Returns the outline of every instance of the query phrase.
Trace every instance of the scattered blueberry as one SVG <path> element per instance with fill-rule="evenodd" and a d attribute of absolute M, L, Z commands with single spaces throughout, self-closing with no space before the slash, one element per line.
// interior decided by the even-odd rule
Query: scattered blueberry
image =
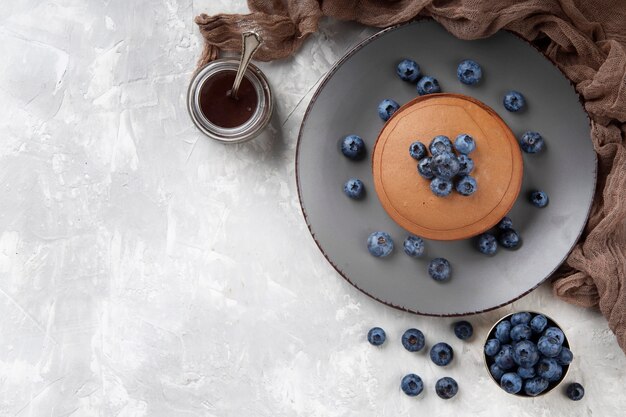
<path fill-rule="evenodd" d="M 435 176 L 432 172 L 431 165 L 432 158 L 430 157 L 426 157 L 419 161 L 417 168 L 419 173 L 423 178 L 427 179 L 431 179 Z"/>
<path fill-rule="evenodd" d="M 401 341 L 406 350 L 411 352 L 415 352 L 419 351 L 424 348 L 425 342 L 425 338 L 422 332 L 417 329 L 412 328 L 407 330 L 406 330 L 402 336 Z"/>
<path fill-rule="evenodd" d="M 386 336 L 385 332 L 382 328 L 378 327 L 373 327 L 375 328 L 370 329 L 367 335 L 367 339 L 369 343 L 375 346 L 379 346 L 383 344 L 386 340 Z"/>
<path fill-rule="evenodd" d="M 448 260 L 444 258 L 436 258 L 431 260 L 429 264 L 428 271 L 429 275 L 436 281 L 445 281 L 449 279 L 451 275 L 451 266 Z"/>
<path fill-rule="evenodd" d="M 530 368 L 537 364 L 540 358 L 540 354 L 538 350 L 536 345 L 531 341 L 527 340 L 523 340 L 515 344 L 513 348 L 513 358 L 516 364 L 522 367 Z"/>
<path fill-rule="evenodd" d="M 525 99 L 522 94 L 516 91 L 510 91 L 505 94 L 503 101 L 504 106 L 508 111 L 512 112 L 516 112 L 522 109 L 525 105 Z"/>
<path fill-rule="evenodd" d="M 569 348 L 565 347 L 563 347 L 561 351 L 557 357 L 556 358 L 558 364 L 562 366 L 566 366 L 570 364 L 572 362 L 573 358 L 573 354 Z"/>
<path fill-rule="evenodd" d="M 564 334 L 560 328 L 556 327 L 550 327 L 545 330 L 544 335 L 547 336 L 556 338 L 558 341 L 560 345 L 564 342 L 565 338 Z"/>
<path fill-rule="evenodd" d="M 466 155 L 462 154 L 461 154 L 457 156 L 457 158 L 459 163 L 459 167 L 460 167 L 457 175 L 463 176 L 468 175 L 471 173 L 474 167 L 474 163 L 472 159 Z"/>
<path fill-rule="evenodd" d="M 550 336 L 545 335 L 541 336 L 537 344 L 538 350 L 546 357 L 551 358 L 555 357 L 559 355 L 562 349 L 562 345 L 556 337 Z"/>
<path fill-rule="evenodd" d="M 524 387 L 524 391 L 527 395 L 532 396 L 536 396 L 538 395 L 547 389 L 549 385 L 549 381 L 543 378 L 539 377 L 535 377 L 526 381 L 525 382 Z"/>
<path fill-rule="evenodd" d="M 584 387 L 579 383 L 574 382 L 568 385 L 566 389 L 566 394 L 568 398 L 574 401 L 578 401 L 582 399 L 584 396 L 585 390 L 584 392 Z"/>
<path fill-rule="evenodd" d="M 344 184 L 343 189 L 345 194 L 352 199 L 359 199 L 363 198 L 365 190 L 364 185 L 362 181 L 356 178 L 351 178 Z"/>
<path fill-rule="evenodd" d="M 419 78 L 421 74 L 419 65 L 415 61 L 408 59 L 403 59 L 398 65 L 396 69 L 397 75 L 403 80 L 409 82 L 415 82 Z"/>
<path fill-rule="evenodd" d="M 433 362 L 434 363 L 439 366 L 446 366 L 452 361 L 453 357 L 453 351 L 451 346 L 443 342 L 439 342 L 432 347 L 430 351 L 430 357 Z"/>
<path fill-rule="evenodd" d="M 506 371 L 514 367 L 515 363 L 513 356 L 513 349 L 511 345 L 506 344 L 502 345 L 500 351 L 496 354 L 495 358 L 495 362 L 498 367 Z"/>
<path fill-rule="evenodd" d="M 418 141 L 416 141 L 411 144 L 409 148 L 409 153 L 411 157 L 417 160 L 420 160 L 426 156 L 427 156 L 427 150 L 426 146 L 422 143 Z"/>
<path fill-rule="evenodd" d="M 499 242 L 502 247 L 509 249 L 514 249 L 518 246 L 520 242 L 520 238 L 518 233 L 513 229 L 507 229 L 502 231 L 499 235 Z"/>
<path fill-rule="evenodd" d="M 424 76 L 418 81 L 417 86 L 417 90 L 419 95 L 423 95 L 442 92 L 437 79 L 433 77 L 428 76 Z"/>
<path fill-rule="evenodd" d="M 470 135 L 466 134 L 461 134 L 456 137 L 454 144 L 455 149 L 461 154 L 468 154 L 475 150 L 476 144 L 474 140 Z"/>
<path fill-rule="evenodd" d="M 435 178 L 431 181 L 430 186 L 431 190 L 436 196 L 441 197 L 446 197 L 451 193 L 453 184 L 451 180 L 439 178 Z"/>
<path fill-rule="evenodd" d="M 378 113 L 380 117 L 383 121 L 386 121 L 399 109 L 400 105 L 392 99 L 383 99 L 378 106 Z"/>
<path fill-rule="evenodd" d="M 354 135 L 347 135 L 342 139 L 341 144 L 341 150 L 344 156 L 350 159 L 355 160 L 359 160 L 363 158 L 366 154 L 365 144 L 361 137 Z"/>
<path fill-rule="evenodd" d="M 529 340 L 532 335 L 532 331 L 527 324 L 519 324 L 512 327 L 511 332 L 511 338 L 514 342 L 518 342 L 522 340 Z"/>
<path fill-rule="evenodd" d="M 449 399 L 453 397 L 457 394 L 458 390 L 458 384 L 453 378 L 449 377 L 443 377 L 437 381 L 435 386 L 436 392 L 439 397 L 443 399 Z"/>
<path fill-rule="evenodd" d="M 472 177 L 468 175 L 460 178 L 456 183 L 456 188 L 457 192 L 464 196 L 469 196 L 476 192 L 477 188 L 477 184 L 476 180 Z"/>
<path fill-rule="evenodd" d="M 454 332 L 457 338 L 462 340 L 466 340 L 470 338 L 473 334 L 473 327 L 470 322 L 466 321 L 460 321 L 455 323 L 454 324 Z"/>
<path fill-rule="evenodd" d="M 388 233 L 384 232 L 374 232 L 368 237 L 367 244 L 368 249 L 371 254 L 376 257 L 385 257 L 391 254 L 394 248 L 394 244 L 392 238 Z"/>
<path fill-rule="evenodd" d="M 522 367 L 520 366 L 517 370 L 517 374 L 523 379 L 528 379 L 533 378 L 536 376 L 536 372 L 534 367 Z"/>
<path fill-rule="evenodd" d="M 510 340 L 511 323 L 507 320 L 504 320 L 497 324 L 495 331 L 495 335 L 498 340 L 502 343 L 508 343 Z"/>
<path fill-rule="evenodd" d="M 533 332 L 538 333 L 539 333 L 543 332 L 547 325 L 547 318 L 543 315 L 539 314 L 532 318 L 532 319 L 530 323 L 530 326 Z"/>
<path fill-rule="evenodd" d="M 422 392 L 423 388 L 423 384 L 422 380 L 418 375 L 414 374 L 409 374 L 404 376 L 401 382 L 401 388 L 406 395 L 411 396 L 417 396 Z"/>
<path fill-rule="evenodd" d="M 490 366 L 490 372 L 494 378 L 498 381 L 500 381 L 501 377 L 506 372 L 503 370 L 498 366 L 494 363 Z"/>
<path fill-rule="evenodd" d="M 500 380 L 500 384 L 503 389 L 507 392 L 513 394 L 518 393 L 522 388 L 523 383 L 522 379 L 518 374 L 510 372 L 503 375 Z"/>
<path fill-rule="evenodd" d="M 484 351 L 487 356 L 494 356 L 499 352 L 500 348 L 500 341 L 497 339 L 489 339 L 485 344 Z"/>
<path fill-rule="evenodd" d="M 429 149 L 433 157 L 441 153 L 447 152 L 451 154 L 453 147 L 452 143 L 448 137 L 443 135 L 435 136 L 429 145 Z"/>
<path fill-rule="evenodd" d="M 457 76 L 460 82 L 467 85 L 475 85 L 481 80 L 482 76 L 482 70 L 480 65 L 476 62 L 472 60 L 464 60 L 458 65 L 457 70 Z"/>
<path fill-rule="evenodd" d="M 405 240 L 403 245 L 404 251 L 408 256 L 415 257 L 419 257 L 423 255 L 425 249 L 424 246 L 424 241 L 419 237 L 412 236 L 408 236 Z"/>
<path fill-rule="evenodd" d="M 436 177 L 448 180 L 452 179 L 458 172 L 460 168 L 459 162 L 456 156 L 451 152 L 440 152 L 432 157 L 431 168 L 433 173 Z"/>
<path fill-rule="evenodd" d="M 520 140 L 519 139 L 520 146 L 524 152 L 531 154 L 539 153 L 543 149 L 544 145 L 544 140 L 542 136 L 537 132 L 531 131 L 526 131 L 522 136 Z"/>
<path fill-rule="evenodd" d="M 508 217 L 504 216 L 506 217 L 501 218 L 503 219 L 498 223 L 497 227 L 498 229 L 503 230 L 511 229 L 513 228 L 513 224 L 512 220 Z"/>
<path fill-rule="evenodd" d="M 478 238 L 478 248 L 481 253 L 488 255 L 492 255 L 496 253 L 497 249 L 497 240 L 495 236 L 489 233 L 482 233 Z"/>
<path fill-rule="evenodd" d="M 551 382 L 559 381 L 562 375 L 562 366 L 558 364 L 554 358 L 547 358 L 544 357 L 538 362 L 537 367 L 537 375 Z"/>
<path fill-rule="evenodd" d="M 539 208 L 542 208 L 548 205 L 549 199 L 548 195 L 545 192 L 541 191 L 533 191 L 530 195 L 530 200 L 533 205 Z"/>
<path fill-rule="evenodd" d="M 531 321 L 532 315 L 528 312 L 519 312 L 519 313 L 512 314 L 510 319 L 512 326 L 515 326 L 519 324 L 527 324 Z"/>

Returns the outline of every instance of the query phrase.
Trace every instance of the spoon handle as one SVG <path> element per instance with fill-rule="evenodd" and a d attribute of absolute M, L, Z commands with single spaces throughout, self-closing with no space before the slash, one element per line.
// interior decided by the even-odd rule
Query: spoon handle
<path fill-rule="evenodd" d="M 237 94 L 242 80 L 248 66 L 254 54 L 262 43 L 261 37 L 256 33 L 251 31 L 242 33 L 242 54 L 240 64 L 230 94 L 232 98 L 237 99 Z"/>

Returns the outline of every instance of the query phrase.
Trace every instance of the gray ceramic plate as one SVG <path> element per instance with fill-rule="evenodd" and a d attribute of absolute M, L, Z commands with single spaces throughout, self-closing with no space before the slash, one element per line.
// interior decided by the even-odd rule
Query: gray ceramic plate
<path fill-rule="evenodd" d="M 385 30 L 363 42 L 339 61 L 326 77 L 310 103 L 303 121 L 298 142 L 296 174 L 302 209 L 313 237 L 328 260 L 343 277 L 366 294 L 390 306 L 425 315 L 465 315 L 484 311 L 504 305 L 524 295 L 539 285 L 561 264 L 577 240 L 585 224 L 593 197 L 596 178 L 596 159 L 591 142 L 588 118 L 572 85 L 552 63 L 528 44 L 509 33 L 502 32 L 483 40 L 465 41 L 454 38 L 435 22 L 423 21 Z M 500 250 L 494 257 L 487 257 L 479 253 L 471 240 L 452 242 L 426 241 L 426 255 L 418 260 L 403 254 L 402 245 L 407 233 L 387 216 L 375 193 L 371 171 L 371 157 L 359 162 L 348 161 L 340 152 L 338 142 L 344 135 L 355 133 L 363 137 L 370 153 L 383 123 L 377 116 L 377 105 L 383 98 L 392 98 L 402 104 L 416 96 L 415 86 L 400 80 L 395 73 L 396 63 L 406 56 L 417 61 L 425 74 L 437 77 L 444 91 L 465 94 L 479 99 L 497 111 L 517 136 L 528 130 L 536 130 L 544 136 L 547 146 L 540 155 L 524 155 L 524 178 L 521 193 L 510 215 L 524 242 L 517 251 Z M 371 257 L 366 248 L 366 240 L 371 231 L 389 231 L 397 247 L 393 255 L 383 259 Z M 465 58 L 475 59 L 483 67 L 483 81 L 477 86 L 464 86 L 456 78 L 456 65 Z M 427 274 L 427 264 L 434 257 L 447 257 L 453 266 L 453 279 L 443 284 L 435 282 Z M 502 96 L 510 88 L 522 92 L 527 99 L 527 110 L 520 114 L 509 113 L 502 106 Z M 342 192 L 343 183 L 350 177 L 358 177 L 364 181 L 368 193 L 364 201 L 349 200 Z M 544 209 L 535 208 L 527 201 L 527 193 L 533 189 L 542 189 L 548 193 L 551 203 Z"/>

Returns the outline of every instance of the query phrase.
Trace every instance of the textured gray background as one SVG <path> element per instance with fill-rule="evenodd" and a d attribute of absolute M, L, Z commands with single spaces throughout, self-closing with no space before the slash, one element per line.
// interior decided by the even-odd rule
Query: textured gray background
<path fill-rule="evenodd" d="M 469 345 L 454 340 L 447 325 L 453 320 L 415 317 L 374 302 L 342 280 L 319 252 L 307 230 L 298 205 L 294 171 L 295 142 L 303 111 L 318 80 L 347 49 L 375 31 L 350 24 L 326 22 L 298 56 L 278 63 L 261 65 L 277 88 L 277 109 L 273 127 L 265 138 L 247 145 L 225 146 L 207 140 L 194 129 L 185 111 L 185 92 L 201 43 L 192 17 L 199 12 L 246 11 L 244 1 L 26 1 L 5 3 L 0 10 L 0 134 L 0 189 L 4 192 L 0 202 L 0 416 L 160 416 L 404 416 L 431 413 L 440 416 L 474 415 L 581 416 L 618 416 L 626 407 L 623 391 L 626 361 L 601 315 L 554 300 L 547 285 L 509 307 L 473 318 L 477 336 Z M 483 370 L 480 356 L 481 340 L 497 317 L 511 310 L 530 307 L 547 312 L 563 324 L 577 356 L 567 379 L 584 382 L 588 394 L 581 403 L 572 403 L 557 393 L 535 400 L 515 399 L 496 389 Z M 422 354 L 410 355 L 398 343 L 401 332 L 411 325 L 423 329 L 429 343 L 446 339 L 456 348 L 457 358 L 449 370 L 435 369 Z M 422 398 L 409 399 L 398 390 L 400 377 L 411 370 L 422 375 L 428 388 Z M 459 381 L 461 391 L 453 401 L 438 400 L 432 388 L 437 377 L 451 375 Z M 376 324 L 387 329 L 391 343 L 376 350 L 363 341 L 366 330 Z"/>

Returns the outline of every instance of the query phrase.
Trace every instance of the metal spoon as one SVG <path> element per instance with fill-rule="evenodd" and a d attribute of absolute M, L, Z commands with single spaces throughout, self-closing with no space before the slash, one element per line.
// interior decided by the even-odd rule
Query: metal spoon
<path fill-rule="evenodd" d="M 241 59 L 233 85 L 232 89 L 230 91 L 231 98 L 238 99 L 237 94 L 242 80 L 248 66 L 253 56 L 261 44 L 263 39 L 256 33 L 251 31 L 242 33 L 242 54 Z"/>

